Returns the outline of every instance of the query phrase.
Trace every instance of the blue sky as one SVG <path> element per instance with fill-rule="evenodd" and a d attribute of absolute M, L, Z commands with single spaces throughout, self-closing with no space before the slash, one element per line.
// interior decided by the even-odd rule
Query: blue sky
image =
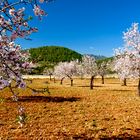
<path fill-rule="evenodd" d="M 33 40 L 31 41 L 27 41 L 22 39 L 18 40 L 22 47 L 23 48 L 27 48 L 51 45 L 63 46 L 74 50 L 80 53 L 85 54 L 92 54 L 109 56 L 113 56 L 113 49 L 123 46 L 123 41 L 122 39 L 123 31 L 125 31 L 130 27 L 133 22 L 140 22 L 140 0 L 55 0 L 55 2 L 50 3 L 46 6 L 42 6 L 45 8 L 49 15 L 41 20 L 43 21 L 38 21 L 35 16 L 34 19 L 31 23 L 32 26 L 38 27 L 39 32 L 35 33 L 30 36 Z"/>

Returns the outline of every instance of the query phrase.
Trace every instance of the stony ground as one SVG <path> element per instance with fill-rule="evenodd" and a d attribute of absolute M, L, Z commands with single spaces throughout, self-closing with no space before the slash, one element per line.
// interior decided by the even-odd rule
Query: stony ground
<path fill-rule="evenodd" d="M 70 82 L 66 79 L 61 86 L 58 80 L 55 84 L 47 79 L 40 80 L 36 78 L 30 86 L 39 89 L 43 87 L 49 87 L 51 94 L 34 94 L 29 90 L 20 90 L 20 103 L 25 107 L 27 114 L 27 119 L 26 123 L 23 128 L 20 128 L 18 123 L 16 122 L 17 108 L 17 104 L 10 99 L 11 94 L 8 89 L 6 89 L 0 92 L 0 140 L 7 139 L 12 139 L 28 140 L 37 139 L 56 140 L 58 139 L 67 140 L 100 139 L 140 139 L 140 97 L 136 97 L 136 82 L 132 81 L 128 81 L 128 87 L 121 86 L 119 79 L 105 79 L 105 83 L 103 86 L 100 79 L 96 79 L 94 89 L 92 90 L 89 89 L 89 80 L 87 79 L 82 80 L 78 79 L 74 79 L 74 86 L 70 88 Z"/>

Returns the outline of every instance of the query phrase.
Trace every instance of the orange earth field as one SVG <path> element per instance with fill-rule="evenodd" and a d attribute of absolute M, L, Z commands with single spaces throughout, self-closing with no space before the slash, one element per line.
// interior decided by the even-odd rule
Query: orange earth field
<path fill-rule="evenodd" d="M 6 139 L 15 140 L 33 140 L 31 139 L 40 140 L 75 140 L 110 139 L 110 140 L 117 139 L 140 139 L 140 97 L 136 96 L 137 88 L 137 82 L 127 80 L 127 86 L 121 86 L 119 79 L 105 79 L 105 85 L 101 84 L 101 79 L 99 78 L 95 80 L 95 86 L 93 90 L 89 90 L 89 79 L 74 79 L 74 86 L 70 88 L 70 81 L 65 79 L 63 85 L 60 85 L 60 81 L 56 81 L 56 83 L 54 83 L 48 79 L 34 79 L 32 84 L 28 85 L 37 89 L 43 88 L 48 86 L 50 91 L 50 96 L 48 93 L 42 94 L 33 94 L 29 89 L 20 90 L 19 100 L 21 104 L 25 107 L 27 115 L 27 120 L 25 125 L 20 129 L 19 125 L 16 120 L 17 112 L 17 104 L 11 100 L 11 94 L 8 88 L 0 92 L 0 140 L 8 140 Z"/>

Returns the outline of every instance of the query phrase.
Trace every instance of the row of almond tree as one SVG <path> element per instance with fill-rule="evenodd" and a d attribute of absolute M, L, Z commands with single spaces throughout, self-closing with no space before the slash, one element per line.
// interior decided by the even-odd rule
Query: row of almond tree
<path fill-rule="evenodd" d="M 83 56 L 81 62 L 76 61 L 66 62 L 61 62 L 56 66 L 55 66 L 54 70 L 52 70 L 48 69 L 47 72 L 48 74 L 60 79 L 62 85 L 62 83 L 65 78 L 69 78 L 71 81 L 71 86 L 73 86 L 73 77 L 76 76 L 80 76 L 81 78 L 86 77 L 90 77 L 90 89 L 93 89 L 94 78 L 98 75 L 100 75 L 102 78 L 102 84 L 104 84 L 104 76 L 110 72 L 111 71 L 115 71 L 118 75 L 119 78 L 123 81 L 123 85 L 126 85 L 126 79 L 128 78 L 134 80 L 138 80 L 138 94 L 140 97 L 140 33 L 138 27 L 138 23 L 133 23 L 131 27 L 127 30 L 128 31 L 123 33 L 124 45 L 124 47 L 116 49 L 114 59 L 110 61 L 103 61 L 102 63 L 98 64 L 96 62 L 95 58 L 91 56 L 87 55 Z"/>
<path fill-rule="evenodd" d="M 94 78 L 98 75 L 100 75 L 102 78 L 102 84 L 104 84 L 104 76 L 110 72 L 112 62 L 110 61 L 104 61 L 101 63 L 97 64 L 95 58 L 91 56 L 87 55 L 85 55 L 82 57 L 82 61 L 79 62 L 78 60 L 69 62 L 63 62 L 57 63 L 59 64 L 55 66 L 54 69 L 46 69 L 45 73 L 50 75 L 50 79 L 52 74 L 54 78 L 55 81 L 55 78 L 60 79 L 60 84 L 62 84 L 62 83 L 65 78 L 69 78 L 71 82 L 71 86 L 73 86 L 73 77 L 77 76 L 81 78 L 82 79 L 86 77 L 90 77 L 90 89 L 93 89 Z"/>

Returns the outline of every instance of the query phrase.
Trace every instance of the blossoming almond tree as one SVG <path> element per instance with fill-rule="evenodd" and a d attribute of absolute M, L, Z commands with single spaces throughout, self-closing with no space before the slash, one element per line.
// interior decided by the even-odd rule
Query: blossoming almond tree
<path fill-rule="evenodd" d="M 122 72 L 122 76 L 121 74 L 122 77 L 125 73 L 127 75 L 128 73 L 128 77 L 132 78 L 133 80 L 134 78 L 139 80 L 138 87 L 138 94 L 140 97 L 140 34 L 138 26 L 138 23 L 133 23 L 130 29 L 128 29 L 126 33 L 125 31 L 124 34 L 123 38 L 125 43 L 124 48 L 125 56 L 124 53 L 120 56 L 124 58 L 121 58 L 120 61 L 121 62 L 120 65 L 122 65 L 122 61 L 126 61 L 125 62 L 126 67 L 124 67 L 124 74 Z"/>
<path fill-rule="evenodd" d="M 98 73 L 102 78 L 102 84 L 104 84 L 104 77 L 109 71 L 110 66 L 111 62 L 112 61 L 104 61 L 102 62 L 97 65 L 98 67 Z"/>
<path fill-rule="evenodd" d="M 133 23 L 131 28 L 127 30 L 129 31 L 125 32 L 124 33 L 124 38 L 123 36 L 125 43 L 125 49 L 127 53 L 130 57 L 131 62 L 130 69 L 130 76 L 131 78 L 135 78 L 139 80 L 138 89 L 138 94 L 140 97 L 140 34 L 139 30 L 138 23 Z"/>
<path fill-rule="evenodd" d="M 130 70 L 131 62 L 130 57 L 125 50 L 120 49 L 116 49 L 115 52 L 115 57 L 113 61 L 113 70 L 116 71 L 119 77 L 123 82 L 123 84 L 121 85 L 125 86 L 127 85 L 126 81 L 127 77 L 128 79 L 130 75 Z"/>
<path fill-rule="evenodd" d="M 61 62 L 62 63 L 61 61 L 58 66 L 57 64 L 54 68 L 54 77 L 60 79 L 61 79 L 60 85 L 61 84 L 62 86 L 63 83 L 64 78 L 65 80 L 65 76 L 61 71 L 61 67 L 59 66 Z"/>
<path fill-rule="evenodd" d="M 62 81 L 65 79 L 63 78 L 69 78 L 71 81 L 71 86 L 73 86 L 73 77 L 76 73 L 76 61 L 73 61 L 69 62 L 61 62 L 57 64 L 59 65 L 55 66 L 54 73 L 55 76 L 61 78 L 61 83 L 62 85 Z"/>
<path fill-rule="evenodd" d="M 90 84 L 90 89 L 93 89 L 94 84 L 93 86 L 94 79 L 98 72 L 98 69 L 95 58 L 91 56 L 87 55 L 85 55 L 82 57 L 82 61 L 85 73 L 86 76 L 90 76 L 91 77 Z"/>
<path fill-rule="evenodd" d="M 31 64 L 32 63 L 28 62 L 29 54 L 30 53 L 21 51 L 20 45 L 16 44 L 15 41 L 18 38 L 23 38 L 27 39 L 27 35 L 28 36 L 32 33 L 37 31 L 37 28 L 30 27 L 28 23 L 31 18 L 30 16 L 26 16 L 25 12 L 26 8 L 30 8 L 27 6 L 30 6 L 33 10 L 34 14 L 39 17 L 40 20 L 42 16 L 46 15 L 45 11 L 41 10 L 39 4 L 40 3 L 50 2 L 50 0 L 39 0 L 41 1 L 35 0 L 12 0 L 14 1 L 8 0 L 0 0 L 0 68 L 1 72 L 0 83 L 0 89 L 3 89 L 7 87 L 9 88 L 13 95 L 13 100 L 18 101 L 18 96 L 17 98 L 18 93 L 15 93 L 11 84 L 13 80 L 16 83 L 14 87 L 15 88 L 23 88 L 27 87 L 29 88 L 25 83 L 22 77 L 21 71 L 30 69 Z M 25 115 L 24 108 L 18 103 L 19 105 L 19 122 L 21 126 L 22 126 L 25 120 Z M 22 6 L 24 5 L 25 7 Z"/>

